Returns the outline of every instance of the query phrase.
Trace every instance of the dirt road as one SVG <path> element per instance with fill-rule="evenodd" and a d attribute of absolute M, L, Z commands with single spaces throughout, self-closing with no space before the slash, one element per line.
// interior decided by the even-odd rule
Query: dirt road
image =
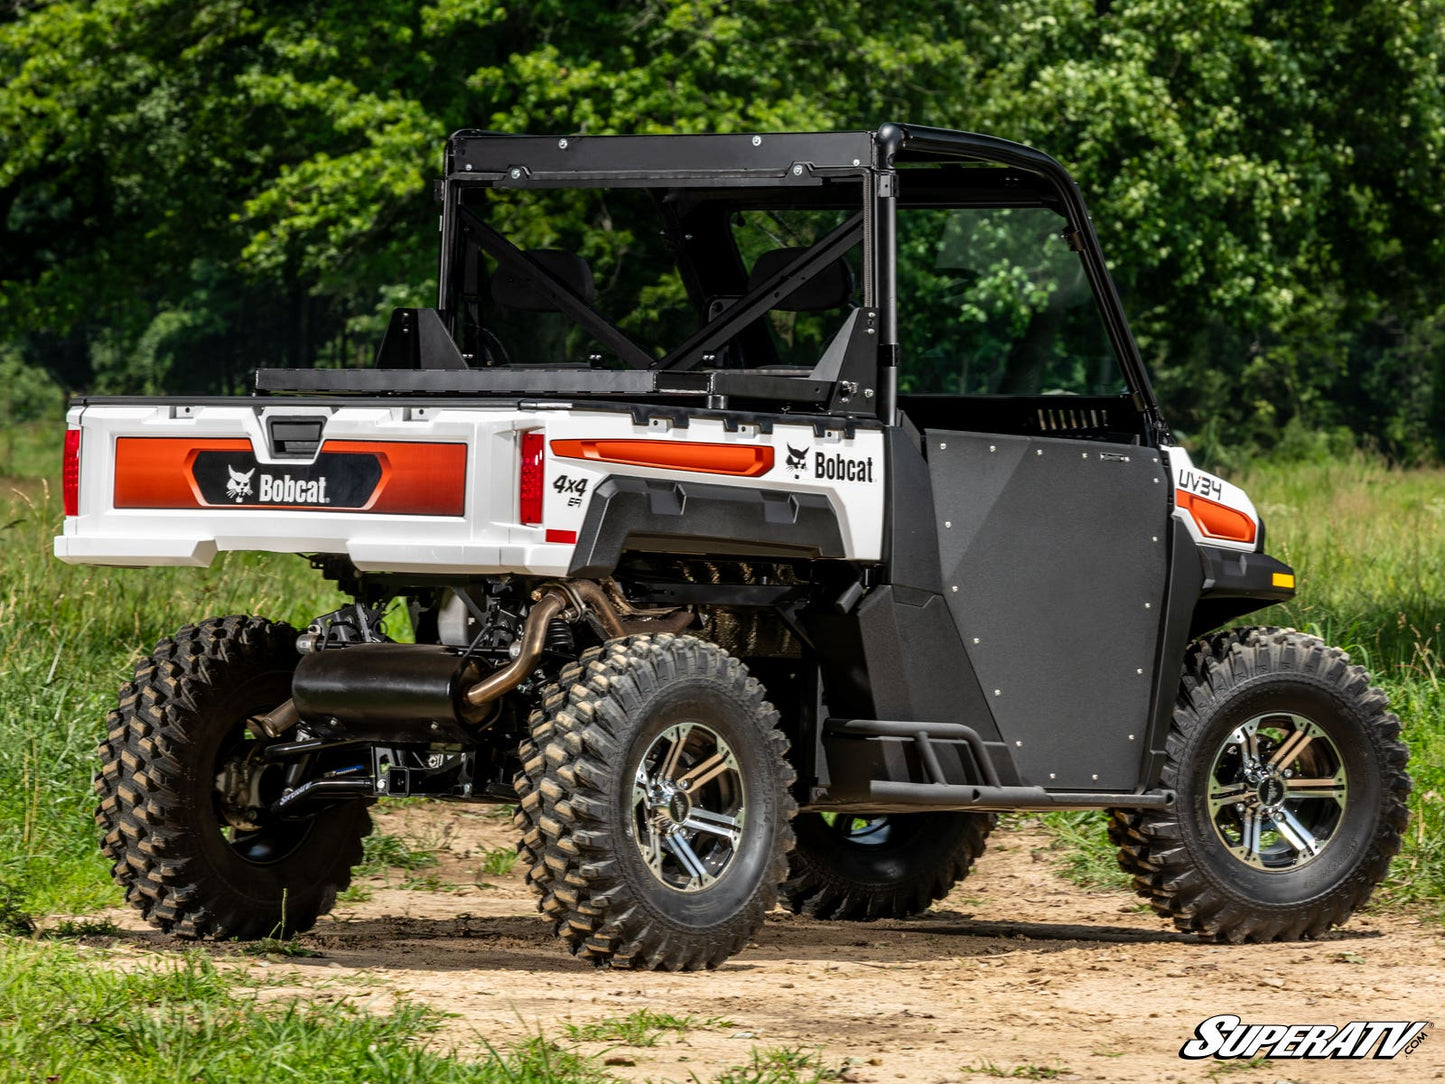
<path fill-rule="evenodd" d="M 935 909 L 917 920 L 863 924 L 823 923 L 776 913 L 749 949 L 719 971 L 678 975 L 599 971 L 568 956 L 550 935 L 519 875 L 478 874 L 480 856 L 512 843 L 509 825 L 482 812 L 453 806 L 416 806 L 379 814 L 377 829 L 441 845 L 442 867 L 427 871 L 450 890 L 414 890 L 373 879 L 371 900 L 342 905 L 303 941 L 321 957 L 257 962 L 270 977 L 324 996 L 355 996 L 384 1005 L 396 991 L 454 1014 L 443 1038 L 464 1051 L 544 1033 L 565 1042 L 564 1026 L 626 1016 L 644 1008 L 714 1023 L 660 1036 L 654 1046 L 582 1042 L 624 1080 L 689 1081 L 748 1061 L 753 1048 L 799 1047 L 816 1051 L 849 1082 L 966 1082 L 1001 1076 L 1148 1084 L 1232 1077 L 1242 1084 L 1338 1080 L 1407 1082 L 1445 1079 L 1445 1027 L 1395 1061 L 1249 1063 L 1182 1060 L 1178 1050 L 1204 1018 L 1228 1011 L 1251 1023 L 1343 1024 L 1355 1020 L 1445 1020 L 1445 935 L 1438 923 L 1394 914 L 1366 914 L 1321 942 L 1263 946 L 1218 946 L 1175 934 L 1127 893 L 1082 891 L 1056 875 L 1044 835 L 1028 828 L 1000 829 L 974 873 Z M 139 942 L 168 943 L 127 916 L 127 936 Z"/>

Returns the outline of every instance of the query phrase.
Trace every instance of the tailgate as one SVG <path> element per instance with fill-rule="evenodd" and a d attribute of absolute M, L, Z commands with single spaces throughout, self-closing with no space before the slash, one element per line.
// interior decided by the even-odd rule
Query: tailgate
<path fill-rule="evenodd" d="M 71 408 L 69 425 L 81 429 L 78 508 L 55 541 L 55 555 L 70 563 L 118 565 L 208 565 L 219 550 L 348 554 L 361 570 L 447 571 L 481 567 L 531 568 L 546 574 L 565 572 L 572 547 L 547 543 L 543 529 L 518 522 L 517 487 L 519 433 L 543 426 L 542 414 L 508 409 L 401 406 L 207 404 L 203 405 L 108 403 L 102 401 Z"/>

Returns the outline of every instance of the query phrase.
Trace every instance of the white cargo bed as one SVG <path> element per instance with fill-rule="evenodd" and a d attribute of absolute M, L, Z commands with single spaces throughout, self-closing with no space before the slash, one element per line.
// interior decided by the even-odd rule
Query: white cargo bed
<path fill-rule="evenodd" d="M 223 550 L 346 555 L 362 571 L 566 574 L 593 494 L 607 476 L 638 476 L 826 496 L 837 519 L 846 557 L 870 561 L 880 557 L 884 492 L 883 435 L 877 428 L 815 430 L 810 423 L 724 425 L 722 418 L 693 418 L 684 429 L 657 418 L 640 425 L 629 410 L 584 407 L 537 409 L 472 401 L 462 405 L 405 405 L 235 399 L 193 403 L 90 400 L 71 409 L 68 426 L 81 432 L 77 510 L 55 540 L 55 556 L 72 564 L 207 566 Z M 540 511 L 525 523 L 519 501 L 525 433 L 531 448 L 542 449 Z M 277 438 L 309 426 L 320 439 L 307 445 Z"/>

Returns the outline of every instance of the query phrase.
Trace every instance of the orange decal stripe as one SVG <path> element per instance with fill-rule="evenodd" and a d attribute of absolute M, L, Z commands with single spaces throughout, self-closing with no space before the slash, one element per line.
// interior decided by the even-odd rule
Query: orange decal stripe
<path fill-rule="evenodd" d="M 194 480 L 192 468 L 196 455 L 206 451 L 237 453 L 250 453 L 253 447 L 248 439 L 217 439 L 118 437 L 115 446 L 114 473 L 114 507 L 119 508 L 202 508 L 208 506 Z"/>
<path fill-rule="evenodd" d="M 767 445 L 724 444 L 667 440 L 602 439 L 567 439 L 551 441 L 551 450 L 557 457 L 589 460 L 694 472 L 746 477 L 754 477 L 767 473 L 774 464 L 774 449 Z"/>
<path fill-rule="evenodd" d="M 114 477 L 114 507 L 121 508 L 188 509 L 193 508 L 294 510 L 447 516 L 462 516 L 465 510 L 467 462 L 467 445 L 458 443 L 328 440 L 323 443 L 321 453 L 375 457 L 381 476 L 363 506 L 287 504 L 214 504 L 207 501 L 195 480 L 194 467 L 197 456 L 206 451 L 248 455 L 253 451 L 250 440 L 146 437 L 121 437 L 116 439 Z M 264 467 L 273 472 L 285 472 L 287 464 L 283 462 Z"/>
<path fill-rule="evenodd" d="M 1256 535 L 1256 524 L 1244 513 L 1238 510 L 1181 489 L 1176 489 L 1176 504 L 1188 512 L 1204 535 L 1211 538 L 1249 543 L 1253 543 Z"/>
<path fill-rule="evenodd" d="M 456 443 L 327 440 L 322 445 L 321 452 L 348 454 L 376 454 L 382 469 L 382 477 L 363 511 L 376 513 L 455 516 L 464 515 L 465 503 L 467 445 Z"/>

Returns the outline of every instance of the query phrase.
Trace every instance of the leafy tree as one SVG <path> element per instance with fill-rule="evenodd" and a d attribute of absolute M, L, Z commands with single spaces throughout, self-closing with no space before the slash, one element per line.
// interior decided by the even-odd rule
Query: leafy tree
<path fill-rule="evenodd" d="M 1445 433 L 1445 376 L 1436 347 L 1445 313 L 1433 287 L 1445 265 L 1441 0 L 1010 0 L 889 6 L 849 0 L 765 4 L 725 0 L 380 1 L 362 6 L 327 0 L 15 0 L 0 15 L 0 213 L 0 337 L 77 388 L 143 390 L 239 389 L 257 365 L 365 364 L 391 306 L 433 299 L 435 208 L 426 197 L 446 132 L 463 126 L 564 134 L 872 127 L 893 118 L 994 132 L 1047 148 L 1073 170 L 1089 200 L 1171 419 L 1206 450 L 1227 444 L 1273 445 L 1290 422 L 1309 431 L 1343 424 L 1406 459 Z M 598 252 L 622 261 L 639 243 L 630 223 L 618 222 Z M 596 212 L 579 203 L 573 225 Z"/>

